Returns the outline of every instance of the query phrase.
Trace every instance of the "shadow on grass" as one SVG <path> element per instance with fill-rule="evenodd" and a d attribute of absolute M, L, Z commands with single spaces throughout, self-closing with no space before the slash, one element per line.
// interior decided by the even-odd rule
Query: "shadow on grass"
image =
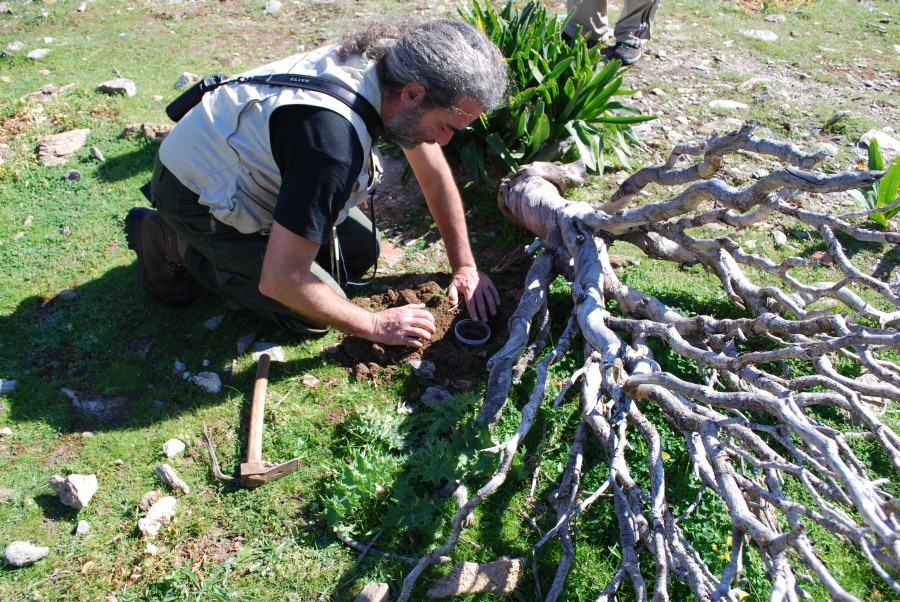
<path fill-rule="evenodd" d="M 249 402 L 256 366 L 246 361 L 238 362 L 237 340 L 248 334 L 283 345 L 304 340 L 299 335 L 278 333 L 275 326 L 250 312 L 230 310 L 225 302 L 207 292 L 187 308 L 173 308 L 151 301 L 137 285 L 135 263 L 111 269 L 101 276 L 47 300 L 34 296 L 22 300 L 11 313 L 0 317 L 0 374 L 5 382 L 16 381 L 15 388 L 5 393 L 12 421 L 44 421 L 61 432 L 96 431 L 136 428 L 224 401 L 231 388 L 245 394 Z M 220 376 L 223 385 L 220 393 L 208 393 L 174 369 L 179 361 L 192 376 L 207 370 Z M 298 374 L 308 369 L 316 360 L 291 361 L 273 369 L 273 374 Z M 206 328 L 205 321 L 222 314 L 222 322 L 213 329 Z"/>

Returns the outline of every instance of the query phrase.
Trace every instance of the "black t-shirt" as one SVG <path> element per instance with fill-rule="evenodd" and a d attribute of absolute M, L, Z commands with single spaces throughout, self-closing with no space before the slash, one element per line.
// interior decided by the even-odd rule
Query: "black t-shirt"
<path fill-rule="evenodd" d="M 363 164 L 363 152 L 354 128 L 348 120 L 334 112 L 323 108 L 300 105 L 290 105 L 276 109 L 269 121 L 270 142 L 274 159 L 281 173 L 282 182 L 273 216 L 277 224 L 306 239 L 324 245 L 330 241 L 330 231 L 350 195 Z"/>

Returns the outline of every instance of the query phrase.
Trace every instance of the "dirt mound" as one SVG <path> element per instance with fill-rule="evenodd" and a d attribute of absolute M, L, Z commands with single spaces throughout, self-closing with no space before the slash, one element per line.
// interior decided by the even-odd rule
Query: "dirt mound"
<path fill-rule="evenodd" d="M 384 293 L 371 297 L 371 309 L 376 310 L 422 302 L 435 317 L 436 333 L 421 349 L 402 346 L 383 346 L 355 336 L 347 336 L 326 351 L 332 359 L 353 372 L 358 380 L 370 380 L 376 382 L 390 382 L 392 373 L 405 365 L 411 365 L 417 374 L 425 381 L 442 384 L 451 384 L 466 390 L 473 379 L 481 375 L 486 368 L 486 359 L 505 342 L 507 314 L 504 307 L 489 321 L 493 335 L 484 348 L 477 351 L 468 351 L 459 346 L 455 339 L 453 328 L 458 320 L 468 317 L 464 307 L 451 305 L 447 298 L 445 287 L 433 279 L 411 276 L 397 283 Z"/>

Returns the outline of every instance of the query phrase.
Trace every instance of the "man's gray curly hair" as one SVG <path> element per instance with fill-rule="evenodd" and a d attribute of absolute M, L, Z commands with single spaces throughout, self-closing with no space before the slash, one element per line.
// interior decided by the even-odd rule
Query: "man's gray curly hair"
<path fill-rule="evenodd" d="M 481 105 L 485 112 L 490 112 L 504 101 L 508 85 L 506 62 L 499 49 L 479 30 L 461 21 L 444 19 L 419 23 L 409 20 L 371 24 L 347 34 L 341 42 L 341 55 L 362 54 L 377 62 L 381 80 L 387 91 L 396 91 L 410 83 L 418 83 L 426 88 L 422 109 L 434 108 L 453 109 L 463 97 L 470 97 Z"/>

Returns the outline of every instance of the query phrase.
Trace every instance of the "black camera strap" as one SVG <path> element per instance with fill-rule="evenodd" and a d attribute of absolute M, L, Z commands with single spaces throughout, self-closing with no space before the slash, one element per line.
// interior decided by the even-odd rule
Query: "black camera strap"
<path fill-rule="evenodd" d="M 357 93 L 344 83 L 315 76 L 307 75 L 283 74 L 272 74 L 248 77 L 244 76 L 205 83 L 200 90 L 201 94 L 227 84 L 234 83 L 246 83 L 296 88 L 317 91 L 328 95 L 344 103 L 362 118 L 371 137 L 376 140 L 383 130 L 383 124 L 380 115 L 373 105 L 365 98 Z"/>

